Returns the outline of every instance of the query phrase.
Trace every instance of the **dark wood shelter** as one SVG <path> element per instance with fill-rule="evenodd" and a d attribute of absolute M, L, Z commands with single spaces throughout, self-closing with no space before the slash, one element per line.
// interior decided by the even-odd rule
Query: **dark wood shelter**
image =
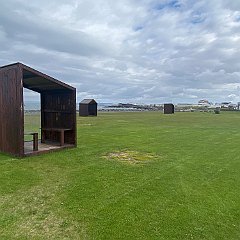
<path fill-rule="evenodd" d="M 21 63 L 15 63 L 7 66 L 0 67 L 0 151 L 22 157 L 28 155 L 41 153 L 68 147 L 72 147 L 76 146 L 76 89 L 51 77 L 29 67 Z M 23 91 L 23 87 L 39 93 L 41 98 L 41 140 L 38 142 L 38 133 L 31 133 L 33 136 L 33 143 L 24 142 L 24 114 Z"/>
<path fill-rule="evenodd" d="M 169 104 L 164 104 L 164 109 L 163 107 L 164 114 L 174 114 L 174 105 L 171 103 L 167 103 Z"/>
<path fill-rule="evenodd" d="M 93 99 L 86 99 L 82 100 L 79 104 L 79 116 L 97 116 L 97 102 Z"/>

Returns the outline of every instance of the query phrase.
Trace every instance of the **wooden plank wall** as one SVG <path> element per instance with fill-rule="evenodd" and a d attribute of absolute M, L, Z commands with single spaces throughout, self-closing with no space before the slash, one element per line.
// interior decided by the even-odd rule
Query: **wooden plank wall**
<path fill-rule="evenodd" d="M 97 116 L 97 103 L 91 104 L 85 104 L 79 103 L 79 116 Z"/>
<path fill-rule="evenodd" d="M 93 103 L 95 104 L 89 104 L 89 108 L 88 106 L 89 111 L 89 115 L 93 116 L 97 116 L 97 103 Z"/>
<path fill-rule="evenodd" d="M 72 130 L 65 133 L 65 143 L 76 144 L 76 97 L 75 91 L 65 90 L 60 91 L 47 91 L 41 94 L 41 128 L 61 128 L 70 129 Z M 47 140 L 55 141 L 59 141 L 59 133 L 55 132 L 47 132 L 45 135 Z"/>
<path fill-rule="evenodd" d="M 79 103 L 79 116 L 88 116 L 89 115 L 89 111 L 88 106 L 90 105 L 86 104 L 83 104 Z"/>
<path fill-rule="evenodd" d="M 13 65 L 15 66 L 10 66 L 0 69 L 0 151 L 13 154 L 19 156 L 23 156 L 24 152 L 23 132 L 24 130 L 23 121 L 23 100 L 22 77 L 22 71 L 19 65 Z"/>
<path fill-rule="evenodd" d="M 164 104 L 164 114 L 174 114 L 174 105 L 172 104 Z"/>

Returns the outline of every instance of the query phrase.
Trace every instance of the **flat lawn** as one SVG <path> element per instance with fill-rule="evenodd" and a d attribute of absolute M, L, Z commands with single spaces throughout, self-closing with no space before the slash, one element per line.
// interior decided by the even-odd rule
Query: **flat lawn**
<path fill-rule="evenodd" d="M 173 115 L 164 115 L 158 112 L 139 112 L 135 113 L 100 113 L 98 117 L 78 117 L 78 148 L 22 159 L 17 159 L 5 154 L 0 154 L 0 239 L 135 239 L 240 239 L 240 113 L 222 113 L 218 115 L 211 113 L 177 113 Z M 26 116 L 26 122 L 32 123 L 31 116 Z"/>

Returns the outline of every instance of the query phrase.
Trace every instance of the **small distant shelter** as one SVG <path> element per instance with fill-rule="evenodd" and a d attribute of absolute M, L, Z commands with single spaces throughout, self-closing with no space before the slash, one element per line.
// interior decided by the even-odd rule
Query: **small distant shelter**
<path fill-rule="evenodd" d="M 93 99 L 86 99 L 82 100 L 79 104 L 79 116 L 97 116 L 97 102 Z"/>
<path fill-rule="evenodd" d="M 47 152 L 64 148 L 76 146 L 76 90 L 75 88 L 53 78 L 32 68 L 21 63 L 16 63 L 1 67 L 0 68 L 0 151 L 20 157 Z M 31 133 L 33 140 L 31 143 L 24 141 L 24 108 L 23 87 L 39 93 L 41 101 L 41 139 L 38 141 L 38 133 Z"/>
<path fill-rule="evenodd" d="M 164 109 L 163 110 L 164 114 L 174 114 L 174 105 L 171 103 L 166 103 L 168 104 L 164 104 Z"/>

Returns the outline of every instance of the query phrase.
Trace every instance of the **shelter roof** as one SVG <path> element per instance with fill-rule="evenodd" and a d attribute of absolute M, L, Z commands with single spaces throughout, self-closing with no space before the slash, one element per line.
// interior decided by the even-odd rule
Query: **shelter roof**
<path fill-rule="evenodd" d="M 92 104 L 97 102 L 93 99 L 84 99 L 79 103 L 84 104 Z"/>
<path fill-rule="evenodd" d="M 23 77 L 23 87 L 40 93 L 45 91 L 56 90 L 75 90 L 75 88 L 67 84 L 47 75 L 28 66 L 18 62 L 12 64 L 0 67 L 0 69 L 5 68 L 9 68 L 14 66 L 18 67 L 22 69 Z"/>

